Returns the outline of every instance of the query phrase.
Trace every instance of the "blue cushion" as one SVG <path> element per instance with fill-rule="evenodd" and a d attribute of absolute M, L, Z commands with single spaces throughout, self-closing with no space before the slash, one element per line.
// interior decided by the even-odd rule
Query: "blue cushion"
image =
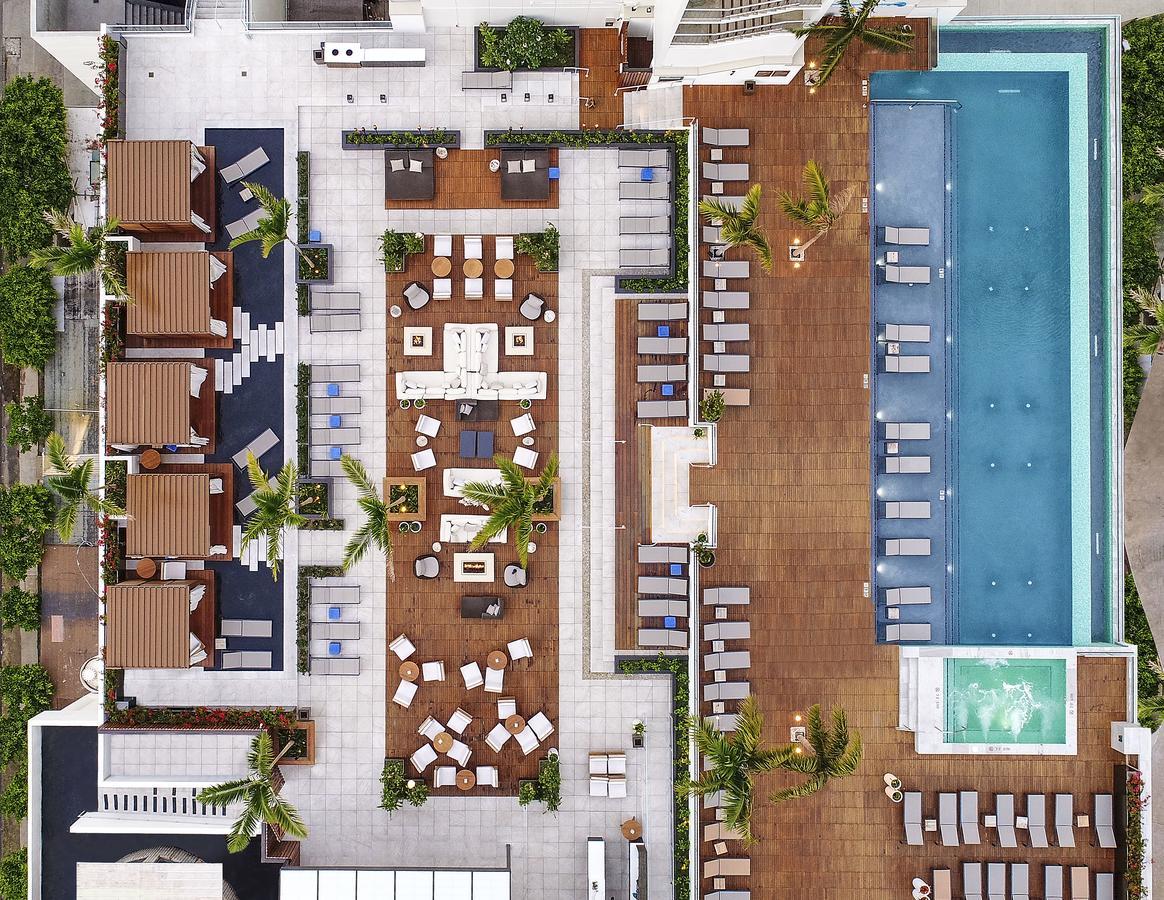
<path fill-rule="evenodd" d="M 333 446 L 329 448 L 329 458 L 332 460 L 340 460 L 342 456 L 342 448 Z"/>
<path fill-rule="evenodd" d="M 494 453 L 494 433 L 491 431 L 482 431 L 477 433 L 476 457 L 480 458 L 491 459 Z"/>
<path fill-rule="evenodd" d="M 558 180 L 560 177 L 560 167 L 549 167 L 548 172 L 548 176 L 549 180 Z"/>
<path fill-rule="evenodd" d="M 477 449 L 477 432 L 474 430 L 463 430 L 460 435 L 460 441 L 459 454 L 461 458 L 475 458 Z"/>
<path fill-rule="evenodd" d="M 670 325 L 658 325 L 657 328 L 657 335 L 660 337 L 670 337 Z"/>
<path fill-rule="evenodd" d="M 641 171 L 641 180 L 645 182 L 649 182 L 653 181 L 653 168 L 649 167 L 644 167 Z"/>
<path fill-rule="evenodd" d="M 671 563 L 669 573 L 672 576 L 683 576 L 683 565 L 680 563 Z"/>
<path fill-rule="evenodd" d="M 336 414 L 329 415 L 329 426 L 334 428 L 341 426 L 342 419 L 340 415 Z"/>
<path fill-rule="evenodd" d="M 336 656 L 340 654 L 342 650 L 341 642 L 335 641 L 328 643 L 328 651 L 329 655 Z"/>
<path fill-rule="evenodd" d="M 337 606 L 331 606 L 328 610 L 328 620 L 339 620 L 342 614 L 341 609 Z"/>
<path fill-rule="evenodd" d="M 333 383 L 329 383 L 327 386 L 327 397 L 335 397 L 339 396 L 340 392 L 340 385 Z"/>
<path fill-rule="evenodd" d="M 674 395 L 674 385 L 672 384 L 666 383 L 661 385 L 661 391 L 662 395 L 666 397 L 670 397 Z"/>
<path fill-rule="evenodd" d="M 664 619 L 664 627 L 668 629 L 675 629 L 677 626 L 677 622 L 676 617 L 672 616 L 666 616 Z"/>
<path fill-rule="evenodd" d="M 308 234 L 308 243 L 317 243 L 321 242 L 321 232 L 317 230 L 310 230 Z"/>

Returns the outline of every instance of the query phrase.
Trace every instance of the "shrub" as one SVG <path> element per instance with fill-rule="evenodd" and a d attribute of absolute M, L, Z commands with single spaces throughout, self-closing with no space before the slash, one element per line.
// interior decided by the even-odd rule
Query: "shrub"
<path fill-rule="evenodd" d="M 725 410 L 724 392 L 717 390 L 712 390 L 700 403 L 700 415 L 703 420 L 711 423 L 718 422 L 722 416 Z"/>
<path fill-rule="evenodd" d="M 494 68 L 512 71 L 516 69 L 562 68 L 575 65 L 573 33 L 561 28 L 547 29 L 542 21 L 532 17 L 520 16 L 515 18 L 503 29 L 494 29 L 487 23 L 482 23 L 478 31 L 479 39 L 480 61 L 482 68 Z"/>
<path fill-rule="evenodd" d="M 398 272 L 403 271 L 408 254 L 424 253 L 424 236 L 411 232 L 402 233 L 387 229 L 382 234 L 380 240 L 380 248 L 384 266 L 386 272 Z"/>
<path fill-rule="evenodd" d="M 0 621 L 6 627 L 12 627 L 30 631 L 38 631 L 40 626 L 40 612 L 41 600 L 39 595 L 14 587 L 0 595 Z"/>
<path fill-rule="evenodd" d="M 306 363 L 299 363 L 298 367 L 297 388 L 297 430 L 298 452 L 298 467 L 301 472 L 309 472 L 310 464 L 310 445 L 309 441 L 310 427 L 309 411 L 310 405 L 311 365 Z"/>
<path fill-rule="evenodd" d="M 53 501 L 50 492 L 44 486 L 16 484 L 6 488 L 0 486 L 0 571 L 17 581 L 24 578 L 29 570 L 39 565 L 43 555 L 42 537 L 52 526 Z"/>
<path fill-rule="evenodd" d="M 20 718 L 25 721 L 50 708 L 55 690 L 47 669 L 39 664 L 0 666 L 0 701 L 4 701 L 4 715 Z"/>
<path fill-rule="evenodd" d="M 56 348 L 56 325 L 53 308 L 57 298 L 48 272 L 18 265 L 0 277 L 0 348 L 7 363 L 21 367 L 33 367 L 42 370 Z"/>
<path fill-rule="evenodd" d="M 11 819 L 22 820 L 27 814 L 28 785 L 27 780 L 27 758 L 20 758 L 17 763 L 13 776 L 0 793 L 0 815 Z"/>
<path fill-rule="evenodd" d="M 1141 202 L 1126 202 L 1123 209 L 1123 282 L 1125 288 L 1135 287 L 1152 288 L 1160 276 L 1161 269 L 1159 257 L 1154 242 L 1161 225 L 1161 209 L 1158 205 Z"/>
<path fill-rule="evenodd" d="M 27 452 L 43 443 L 53 428 L 53 422 L 51 414 L 45 411 L 42 398 L 34 396 L 18 402 L 14 401 L 4 404 L 8 427 L 6 440 L 9 446 L 19 447 L 22 452 Z"/>
<path fill-rule="evenodd" d="M 114 38 L 104 34 L 99 40 L 99 55 L 102 62 L 102 68 L 97 77 L 96 84 L 102 96 L 98 106 L 103 109 L 102 124 L 102 133 L 105 140 L 118 137 L 120 129 L 119 61 L 120 43 Z"/>
<path fill-rule="evenodd" d="M 518 235 L 514 243 L 515 251 L 531 258 L 540 272 L 554 272 L 558 270 L 560 237 L 558 229 L 552 224 L 548 224 L 543 232 L 525 233 Z"/>
<path fill-rule="evenodd" d="M 1140 698 L 1155 696 L 1161 692 L 1162 682 L 1156 668 L 1158 661 L 1157 647 L 1137 590 L 1133 577 L 1130 573 L 1125 575 L 1125 640 L 1136 645 L 1138 652 L 1138 672 L 1137 685 Z M 1161 723 L 1154 716 L 1150 718 L 1141 718 L 1141 725 L 1154 729 Z"/>
<path fill-rule="evenodd" d="M 24 900 L 27 896 L 27 849 L 22 849 L 6 855 L 0 859 L 0 897 L 4 900 Z"/>
<path fill-rule="evenodd" d="M 13 79 L 6 85 L 0 105 L 0 244 L 11 258 L 26 257 L 32 249 L 47 246 L 52 240 L 52 231 L 41 215 L 45 209 L 67 209 L 73 196 L 73 186 L 67 163 L 68 137 L 66 116 L 62 92 L 50 79 L 24 76 Z"/>
<path fill-rule="evenodd" d="M 346 133 L 346 143 L 353 145 L 380 145 L 400 147 L 417 148 L 444 146 L 459 147 L 459 133 L 442 129 L 410 131 L 368 131 L 363 128 Z"/>
<path fill-rule="evenodd" d="M 1161 144 L 1164 132 L 1164 20 L 1159 16 L 1130 21 L 1123 27 L 1123 36 L 1130 48 L 1122 54 L 1123 156 L 1124 191 L 1126 196 L 1134 195 L 1148 185 L 1164 181 L 1164 161 L 1155 154 L 1155 148 Z"/>
<path fill-rule="evenodd" d="M 386 759 L 381 776 L 382 794 L 380 807 L 391 813 L 399 809 L 405 801 L 416 807 L 423 806 L 428 798 L 428 789 L 423 780 L 417 778 L 411 790 L 408 786 L 403 759 Z"/>
<path fill-rule="evenodd" d="M 310 578 L 337 577 L 343 574 L 343 569 L 338 566 L 303 566 L 298 570 L 297 591 L 297 616 L 296 629 L 297 651 L 297 668 L 299 673 L 307 675 L 310 671 L 310 609 L 311 599 Z"/>

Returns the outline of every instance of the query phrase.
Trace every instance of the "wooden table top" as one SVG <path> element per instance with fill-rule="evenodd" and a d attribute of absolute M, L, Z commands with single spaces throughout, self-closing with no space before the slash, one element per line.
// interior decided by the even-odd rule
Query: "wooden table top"
<path fill-rule="evenodd" d="M 402 679 L 409 682 L 415 682 L 419 676 L 420 670 L 416 663 L 405 661 L 399 665 L 399 674 Z"/>
<path fill-rule="evenodd" d="M 508 731 L 513 734 L 520 733 L 526 726 L 526 720 L 521 716 L 516 714 L 508 717 L 505 721 L 505 726 Z"/>
<path fill-rule="evenodd" d="M 641 838 L 642 834 L 642 828 L 637 819 L 632 817 L 621 824 L 621 831 L 625 839 L 632 841 Z"/>
<path fill-rule="evenodd" d="M 481 277 L 483 270 L 483 264 L 481 260 L 475 259 L 465 259 L 463 267 L 464 276 L 472 278 Z"/>
<path fill-rule="evenodd" d="M 143 469 L 152 470 L 157 468 L 161 461 L 161 456 L 158 450 L 150 448 L 142 453 L 139 460 L 140 465 Z"/>
<path fill-rule="evenodd" d="M 499 278 L 511 278 L 514 273 L 515 267 L 513 260 L 509 259 L 496 259 L 494 267 L 495 275 Z"/>
<path fill-rule="evenodd" d="M 475 773 L 469 770 L 460 770 L 456 776 L 456 783 L 458 788 L 463 791 L 471 790 L 476 785 L 476 778 Z"/>
<path fill-rule="evenodd" d="M 446 257 L 435 257 L 431 264 L 431 270 L 434 276 L 439 277 L 445 277 L 449 275 L 452 268 L 452 264 L 450 259 Z"/>
<path fill-rule="evenodd" d="M 145 558 L 138 561 L 136 568 L 136 573 L 139 578 L 146 579 L 152 578 L 157 572 L 157 564 L 152 558 Z"/>
<path fill-rule="evenodd" d="M 435 749 L 441 753 L 447 753 L 451 748 L 453 744 L 453 738 L 448 732 L 442 731 L 434 738 L 433 743 Z"/>
<path fill-rule="evenodd" d="M 505 669 L 508 663 L 508 658 L 504 652 L 499 650 L 495 650 L 490 652 L 487 658 L 487 667 L 494 670 L 501 670 Z"/>

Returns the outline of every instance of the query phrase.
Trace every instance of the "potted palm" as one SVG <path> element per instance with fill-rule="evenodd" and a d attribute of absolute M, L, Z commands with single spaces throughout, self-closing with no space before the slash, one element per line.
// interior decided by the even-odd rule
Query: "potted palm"
<path fill-rule="evenodd" d="M 790 259 L 798 262 L 804 259 L 808 248 L 827 233 L 844 213 L 855 195 L 855 186 L 850 186 L 837 195 L 832 194 L 831 187 L 818 163 L 810 159 L 803 168 L 803 179 L 808 197 L 797 197 L 789 192 L 782 192 L 779 199 L 781 207 L 787 217 L 795 224 L 803 225 L 816 233 L 803 245 L 797 240 L 789 249 Z"/>
<path fill-rule="evenodd" d="M 285 242 L 297 252 L 297 284 L 319 284 L 330 283 L 332 279 L 331 253 L 333 245 L 320 243 L 298 244 L 288 235 L 292 217 L 290 201 L 276 196 L 266 186 L 253 182 L 243 182 L 242 186 L 251 191 L 261 207 L 263 214 L 255 228 L 233 239 L 228 246 L 232 250 L 239 246 L 252 241 L 260 241 L 263 258 L 267 258 L 276 247 Z"/>
<path fill-rule="evenodd" d="M 1153 292 L 1138 286 L 1127 291 L 1128 301 L 1140 312 L 1139 321 L 1132 325 L 1125 327 L 1124 334 L 1125 345 L 1137 353 L 1140 366 L 1145 372 L 1150 370 L 1153 358 L 1164 349 L 1164 302 Z"/>
<path fill-rule="evenodd" d="M 522 470 L 511 460 L 499 455 L 494 460 L 501 473 L 501 483 L 471 482 L 462 486 L 462 496 L 490 510 L 490 515 L 471 545 L 471 549 L 478 550 L 505 529 L 513 529 L 515 549 L 523 569 L 528 563 L 528 548 L 533 530 L 533 522 L 537 506 L 553 491 L 558 469 L 557 453 L 551 453 L 547 464 L 538 478 L 527 480 Z"/>
<path fill-rule="evenodd" d="M 294 509 L 297 491 L 297 469 L 294 463 L 288 461 L 272 480 L 261 467 L 253 453 L 247 452 L 247 473 L 253 489 L 252 498 L 256 507 L 243 526 L 241 550 L 245 552 L 252 541 L 265 538 L 267 545 L 267 563 L 273 578 L 277 580 L 281 556 L 282 537 L 285 529 L 302 527 L 307 520 Z"/>

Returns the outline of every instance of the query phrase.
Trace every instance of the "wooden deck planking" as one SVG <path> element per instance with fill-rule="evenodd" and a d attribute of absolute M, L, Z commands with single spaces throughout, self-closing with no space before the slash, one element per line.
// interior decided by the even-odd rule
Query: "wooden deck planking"
<path fill-rule="evenodd" d="M 447 467 L 492 468 L 491 461 L 459 459 L 459 436 L 461 429 L 494 430 L 495 452 L 511 458 L 519 442 L 508 421 L 524 412 L 515 401 L 501 401 L 496 423 L 458 423 L 455 400 L 429 400 L 422 412 L 442 422 L 439 434 L 427 444 L 437 455 L 437 467 L 415 473 L 409 456 L 421 448 L 415 445 L 417 410 L 401 410 L 395 395 L 395 371 L 442 367 L 444 323 L 497 323 L 499 327 L 499 370 L 546 371 L 549 395 L 529 410 L 537 424 L 533 449 L 540 453 L 536 475 L 558 444 L 558 371 L 557 323 L 529 322 L 517 312 L 522 298 L 531 291 L 545 298 L 547 309 L 557 309 L 557 275 L 539 274 L 529 260 L 519 255 L 515 261 L 514 302 L 465 299 L 461 266 L 463 247 L 459 236 L 454 241 L 454 300 L 432 300 L 418 312 L 406 308 L 399 319 L 388 318 L 387 346 L 388 475 L 426 476 L 427 518 L 420 534 L 395 535 L 396 581 L 389 586 L 386 642 L 405 632 L 419 648 L 412 661 L 444 660 L 446 682 L 418 683 L 420 689 L 410 710 L 394 704 L 391 698 L 399 683 L 399 659 L 388 653 L 386 737 L 387 756 L 407 758 L 425 742 L 416 730 L 428 714 L 445 723 L 459 705 L 475 718 L 462 738 L 474 752 L 468 766 L 497 765 L 500 788 L 476 788 L 469 794 L 516 793 L 518 780 L 536 776 L 538 761 L 558 740 L 554 734 L 526 758 L 512 738 L 498 755 L 485 744 L 484 737 L 497 721 L 496 702 L 499 696 L 515 697 L 519 713 L 527 718 L 540 709 L 558 726 L 558 529 L 553 522 L 545 535 L 534 535 L 538 550 L 529 556 L 529 585 L 517 590 L 506 588 L 502 579 L 504 566 L 517 560 L 511 533 L 506 544 L 490 544 L 482 551 L 495 553 L 494 583 L 457 583 L 452 580 L 453 552 L 468 552 L 468 545 L 442 544 L 440 578 L 423 582 L 413 575 L 413 560 L 428 553 L 439 536 L 440 514 L 479 513 L 442 494 L 441 473 Z M 503 695 L 485 694 L 482 688 L 466 691 L 458 668 L 476 659 L 484 672 L 487 653 L 524 636 L 530 640 L 535 659 L 508 665 Z M 431 241 L 425 254 L 410 257 L 404 273 L 387 275 L 388 302 L 399 303 L 404 285 L 416 280 L 431 289 Z M 501 621 L 460 619 L 461 596 L 500 595 L 506 607 Z M 534 356 L 504 356 L 504 327 L 533 325 Z M 402 356 L 403 327 L 433 327 L 432 356 Z M 495 237 L 483 236 L 485 273 L 492 273 Z M 431 786 L 434 766 L 455 764 L 442 754 L 423 776 Z M 457 788 L 441 788 L 435 794 L 460 795 Z M 407 764 L 410 778 L 417 773 Z"/>
<path fill-rule="evenodd" d="M 449 148 L 447 159 L 434 158 L 434 198 L 425 200 L 384 199 L 385 209 L 424 209 L 447 210 L 476 209 L 515 209 L 519 208 L 556 209 L 559 204 L 559 181 L 550 180 L 549 198 L 543 200 L 504 200 L 501 195 L 501 174 L 489 171 L 489 161 L 500 158 L 500 151 L 492 148 L 478 149 L 461 149 Z M 558 166 L 558 148 L 549 148 L 551 167 Z"/>
<path fill-rule="evenodd" d="M 585 28 L 580 30 L 579 65 L 584 71 L 579 73 L 579 111 L 581 127 L 609 129 L 618 127 L 623 121 L 622 99 L 617 93 L 620 61 L 620 33 L 618 28 Z M 593 104 L 587 109 L 586 98 Z"/>
<path fill-rule="evenodd" d="M 978 789 L 982 814 L 993 812 L 993 793 L 1013 792 L 1022 815 L 1026 793 L 1074 792 L 1078 812 L 1091 812 L 1091 793 L 1112 791 L 1112 765 L 1121 759 L 1110 747 L 1109 723 L 1126 718 L 1126 663 L 1117 659 L 1082 659 L 1079 677 L 1079 754 L 1075 757 L 918 756 L 912 734 L 898 731 L 898 649 L 875 644 L 873 605 L 861 593 L 869 575 L 868 394 L 861 381 L 868 368 L 869 254 L 866 216 L 859 212 L 859 197 L 868 193 L 867 114 L 858 73 L 916 63 L 928 43 L 923 22 L 915 57 L 886 57 L 861 48 L 816 97 L 801 84 L 761 88 L 749 98 L 737 87 L 685 87 L 685 112 L 709 126 L 751 128 L 751 148 L 725 152 L 725 161 L 747 161 L 765 190 L 763 219 L 778 263 L 770 276 L 759 271 L 741 287 L 752 291 L 750 311 L 728 311 L 726 321 L 751 323 L 751 373 L 727 375 L 727 386 L 751 388 L 751 407 L 729 407 L 719 427 L 719 466 L 692 473 L 692 502 L 714 501 L 719 509 L 718 565 L 703 572 L 703 585 L 748 584 L 753 588 L 750 607 L 730 608 L 729 618 L 751 620 L 752 639 L 727 646 L 752 651 L 750 681 L 767 719 L 766 736 L 772 744 L 786 741 L 793 711 L 839 703 L 866 744 L 860 771 L 811 798 L 775 807 L 763 801 L 757 807 L 751 878 L 727 878 L 727 888 L 750 888 L 755 896 L 792 897 L 808 884 L 821 894 L 886 896 L 909 891 L 910 880 L 937 867 L 953 868 L 956 895 L 962 860 L 1030 861 L 1033 895 L 1042 889 L 1042 863 L 1086 864 L 1096 871 L 1113 871 L 1115 854 L 1090 846 L 1094 836 L 1077 831 L 1078 849 L 942 848 L 931 833 L 924 847 L 904 847 L 900 808 L 883 795 L 882 773 L 895 772 L 909 789 L 925 790 L 923 815 L 935 817 L 938 791 Z M 784 250 L 794 236 L 774 201 L 777 190 L 799 190 L 801 167 L 810 157 L 820 162 L 836 187 L 858 182 L 858 197 L 840 225 L 811 248 L 802 269 L 792 269 Z M 761 794 L 788 783 L 783 775 L 761 777 Z M 704 843 L 704 859 L 715 856 Z"/>

